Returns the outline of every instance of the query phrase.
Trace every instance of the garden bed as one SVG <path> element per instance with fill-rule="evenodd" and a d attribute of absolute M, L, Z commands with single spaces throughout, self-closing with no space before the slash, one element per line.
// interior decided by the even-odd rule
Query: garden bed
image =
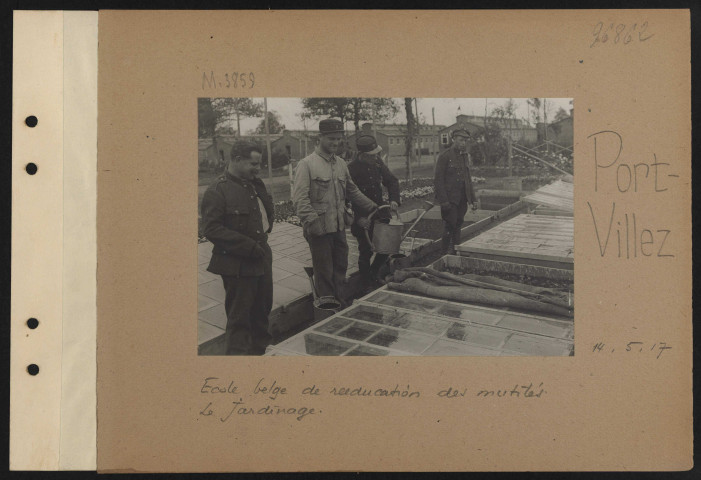
<path fill-rule="evenodd" d="M 573 283 L 566 280 L 553 278 L 532 276 L 525 274 L 518 274 L 489 270 L 481 270 L 467 269 L 455 267 L 447 267 L 444 271 L 452 274 L 459 275 L 471 274 L 485 276 L 495 277 L 504 280 L 521 283 L 533 286 L 554 289 L 568 292 L 572 290 Z"/>
<path fill-rule="evenodd" d="M 407 238 L 411 238 L 413 236 L 426 239 L 435 240 L 441 238 L 443 231 L 443 221 L 439 219 L 422 219 L 413 227 L 414 233 L 409 234 Z M 414 221 L 405 223 L 405 233 L 407 232 L 413 222 Z"/>

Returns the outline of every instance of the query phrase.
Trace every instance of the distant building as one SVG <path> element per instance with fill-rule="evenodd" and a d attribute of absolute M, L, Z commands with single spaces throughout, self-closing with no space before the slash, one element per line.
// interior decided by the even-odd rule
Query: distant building
<path fill-rule="evenodd" d="M 232 147 L 239 139 L 253 142 L 263 147 L 263 156 L 266 157 L 266 136 L 262 134 L 250 134 L 239 137 L 235 135 L 216 135 L 212 138 L 199 138 L 198 143 L 198 160 L 201 167 L 217 168 L 223 165 L 230 157 Z M 299 160 L 315 149 L 317 134 L 286 130 L 281 134 L 270 134 L 271 150 L 274 160 L 283 155 L 289 160 Z"/>
<path fill-rule="evenodd" d="M 408 132 L 406 124 L 376 124 L 373 129 L 373 123 L 367 122 L 362 124 L 360 134 L 367 133 L 375 136 L 379 146 L 390 156 L 402 156 L 406 155 L 406 139 Z M 438 131 L 445 127 L 442 125 L 420 125 L 419 132 L 420 135 L 414 138 L 414 149 L 416 154 L 420 145 L 424 155 L 439 151 L 439 140 Z M 346 136 L 350 149 L 355 151 L 357 134 L 354 132 Z"/>
<path fill-rule="evenodd" d="M 271 149 L 275 152 L 284 154 L 293 161 L 297 161 L 305 157 L 314 151 L 318 138 L 318 133 L 301 130 L 284 130 L 282 134 L 271 143 Z"/>
<path fill-rule="evenodd" d="M 535 143 L 538 139 L 538 130 L 521 119 L 517 119 L 507 120 L 495 117 L 487 117 L 485 122 L 485 116 L 467 115 L 461 114 L 456 116 L 456 123 L 442 129 L 438 132 L 440 137 L 440 146 L 441 150 L 448 148 L 452 144 L 451 137 L 452 132 L 459 128 L 465 129 L 475 137 L 482 135 L 485 130 L 485 124 L 495 124 L 500 127 L 504 135 L 509 135 L 514 142 L 525 143 Z"/>
<path fill-rule="evenodd" d="M 570 116 L 553 122 L 549 124 L 546 131 L 543 124 L 538 124 L 538 137 L 539 141 L 547 140 L 564 147 L 573 147 L 573 109 L 570 109 Z"/>
<path fill-rule="evenodd" d="M 200 138 L 198 141 L 198 162 L 200 167 L 218 168 L 223 165 L 229 158 L 232 146 L 234 142 L 235 136 L 228 136 L 216 135 L 211 138 Z"/>

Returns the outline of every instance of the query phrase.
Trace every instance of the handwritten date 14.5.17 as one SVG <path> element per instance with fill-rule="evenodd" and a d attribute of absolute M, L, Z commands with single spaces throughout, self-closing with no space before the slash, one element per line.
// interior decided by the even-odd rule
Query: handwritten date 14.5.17
<path fill-rule="evenodd" d="M 673 348 L 665 342 L 657 342 L 653 343 L 649 342 L 631 341 L 617 349 L 616 346 L 611 344 L 607 344 L 603 342 L 599 342 L 594 345 L 592 351 L 595 353 L 614 353 L 618 352 L 649 353 L 657 354 L 655 355 L 658 360 L 663 353 L 664 352 Z"/>
<path fill-rule="evenodd" d="M 632 25 L 611 23 L 607 24 L 600 21 L 595 26 L 592 33 L 594 38 L 589 48 L 592 48 L 598 44 L 604 44 L 610 41 L 613 44 L 620 44 L 627 45 L 635 41 L 643 43 L 655 35 L 648 32 L 648 22 L 646 21 L 640 24 L 634 22 Z"/>

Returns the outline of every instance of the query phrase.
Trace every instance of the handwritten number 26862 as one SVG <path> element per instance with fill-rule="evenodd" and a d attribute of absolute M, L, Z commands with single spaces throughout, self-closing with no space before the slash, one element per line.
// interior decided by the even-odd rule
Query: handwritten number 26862
<path fill-rule="evenodd" d="M 594 39 L 590 45 L 590 49 L 598 43 L 606 43 L 610 38 L 614 44 L 629 44 L 635 38 L 634 36 L 637 32 L 637 38 L 639 42 L 644 42 L 655 35 L 647 33 L 648 22 L 646 21 L 639 25 L 636 22 L 629 26 L 624 24 L 616 24 L 612 23 L 606 26 L 603 22 L 598 22 L 592 32 Z"/>

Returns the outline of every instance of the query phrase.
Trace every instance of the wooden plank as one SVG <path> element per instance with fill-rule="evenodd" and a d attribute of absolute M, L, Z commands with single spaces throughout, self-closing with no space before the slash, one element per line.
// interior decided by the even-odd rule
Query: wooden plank
<path fill-rule="evenodd" d="M 486 248 L 474 247 L 461 245 L 459 249 L 461 252 L 478 253 L 493 255 L 497 255 L 527 259 L 543 260 L 548 261 L 564 263 L 573 263 L 573 257 L 569 256 L 551 255 L 547 255 L 523 251 L 496 250 Z"/>
<path fill-rule="evenodd" d="M 532 266 L 571 271 L 574 269 L 574 262 L 560 262 L 515 256 L 511 256 L 488 254 L 477 252 L 461 252 L 458 250 L 459 254 L 464 255 L 468 255 L 470 258 L 501 262 L 506 263 L 513 263 L 515 260 L 521 264 Z"/>

